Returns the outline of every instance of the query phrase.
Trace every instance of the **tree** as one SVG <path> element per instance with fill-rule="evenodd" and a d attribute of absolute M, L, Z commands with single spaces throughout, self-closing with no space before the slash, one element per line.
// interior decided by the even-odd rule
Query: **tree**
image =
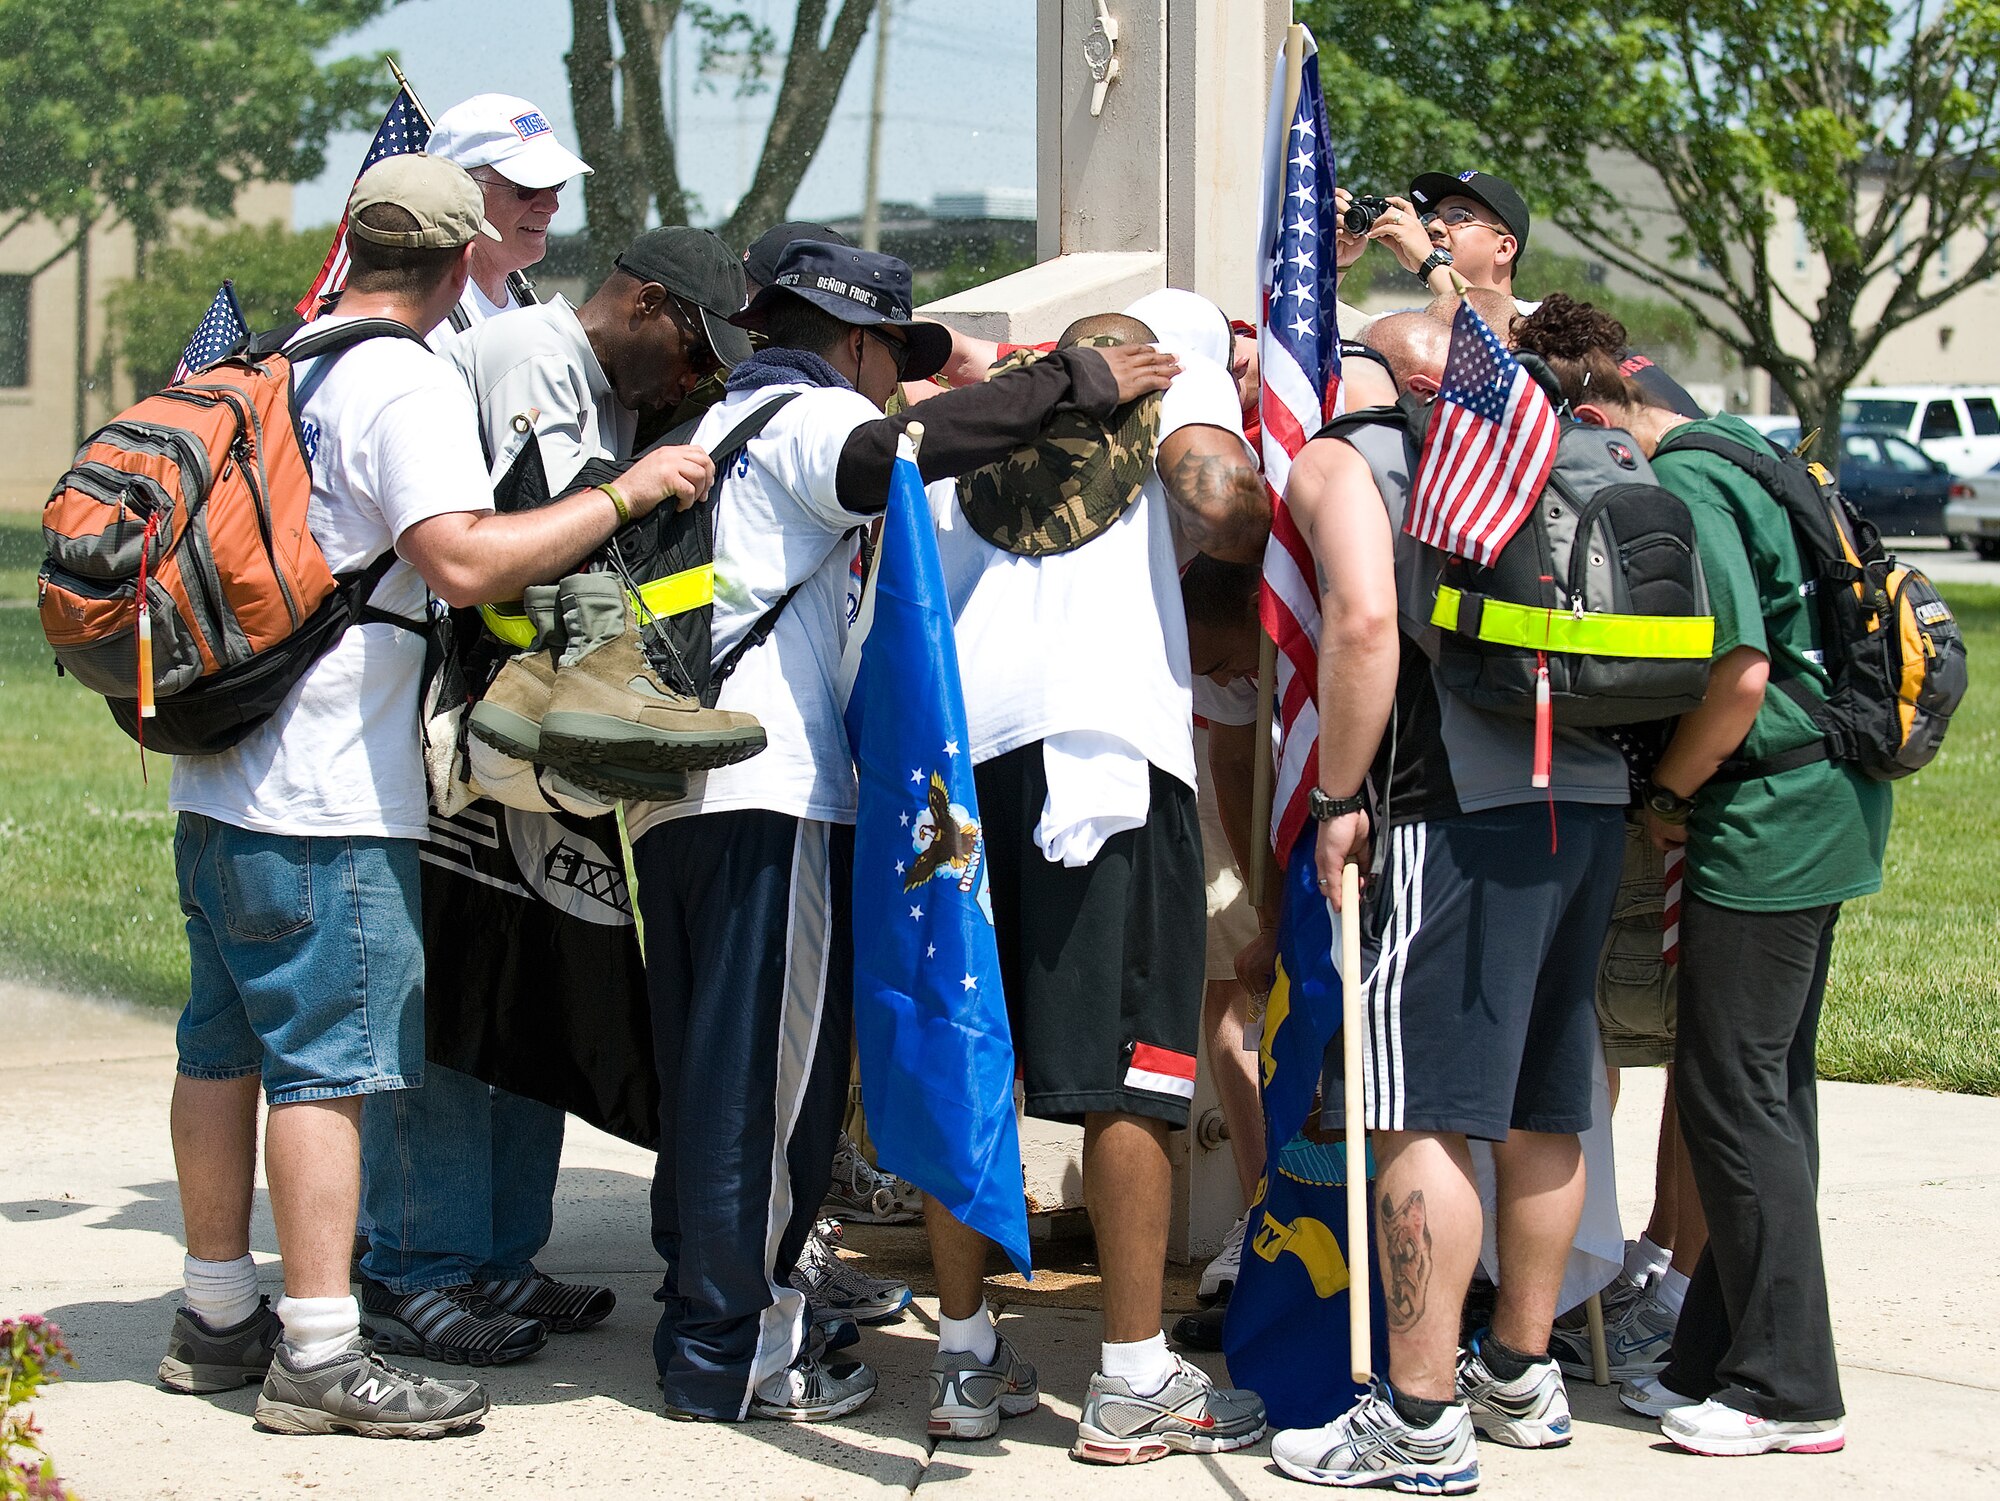
<path fill-rule="evenodd" d="M 697 72 L 710 79 L 726 70 L 738 72 L 740 93 L 762 92 L 766 61 L 775 50 L 775 35 L 742 10 L 725 10 L 693 0 L 571 0 L 574 30 L 567 66 L 581 153 L 595 170 L 585 181 L 586 217 L 595 269 L 601 273 L 656 209 L 662 223 L 686 223 L 689 206 L 677 169 L 677 148 L 666 116 L 661 79 L 663 52 L 679 20 L 687 18 L 700 44 Z M 751 184 L 718 231 L 727 243 L 740 249 L 767 225 L 782 218 L 824 137 L 841 87 L 875 12 L 876 0 L 796 0 L 793 29 L 771 121 Z"/>
<path fill-rule="evenodd" d="M 1747 365 L 1765 369 L 1811 428 L 1838 432 L 1841 397 L 1887 336 L 2000 270 L 2000 6 L 1984 0 L 1697 0 L 1661 14 L 1548 0 L 1367 0 L 1302 0 L 1297 9 L 1323 39 L 1321 59 L 1332 124 L 1353 159 L 1405 183 L 1412 161 L 1474 161 L 1500 169 L 1594 255 L 1668 296 Z M 1593 176 L 1592 148 L 1629 152 L 1654 173 L 1675 223 L 1662 249 Z M 1816 291 L 1797 293 L 1773 261 L 1794 251 L 1772 245 L 1782 203 L 1795 207 Z M 1984 247 L 1947 272 L 1946 246 L 1970 230 Z M 1787 313 L 1805 324 L 1804 341 L 1787 338 Z"/>

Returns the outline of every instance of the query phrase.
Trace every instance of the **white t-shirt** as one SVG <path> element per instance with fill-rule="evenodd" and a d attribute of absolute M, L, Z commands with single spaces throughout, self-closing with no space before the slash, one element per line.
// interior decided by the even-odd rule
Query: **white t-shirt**
<path fill-rule="evenodd" d="M 1193 681 L 1193 708 L 1198 718 L 1212 725 L 1240 726 L 1254 723 L 1256 718 L 1257 683 L 1254 677 L 1242 679 L 1223 685 L 1206 676 L 1198 676 Z"/>
<path fill-rule="evenodd" d="M 1039 740 L 1075 731 L 1095 731 L 1121 738 L 1161 770 L 1195 788 L 1191 679 L 1175 537 L 1163 484 L 1155 470 L 1132 505 L 1103 533 L 1070 552 L 1037 558 L 1011 554 L 983 540 L 967 523 L 953 487 L 933 486 L 933 506 L 947 591 L 954 613 L 975 765 Z M 1242 435 L 1240 402 L 1227 370 L 1199 356 L 1177 350 L 1184 367 L 1162 398 L 1160 443 L 1184 425 L 1211 425 Z"/>
<path fill-rule="evenodd" d="M 168 806 L 244 828 L 279 834 L 424 838 L 429 820 L 417 714 L 425 645 L 420 636 L 395 626 L 375 622 L 352 627 L 297 683 L 272 718 L 235 747 L 216 755 L 176 758 Z M 390 549 L 411 525 L 442 513 L 489 510 L 491 503 L 471 399 L 451 366 L 413 341 L 378 337 L 347 350 L 304 407 L 301 427 L 313 479 L 308 526 L 335 574 L 357 571 Z M 410 564 L 397 562 L 373 593 L 373 605 L 417 621 L 427 610 L 428 588 Z M 319 361 L 302 364 L 297 380 L 310 380 Z"/>
<path fill-rule="evenodd" d="M 843 510 L 834 492 L 839 454 L 855 428 L 883 414 L 855 390 L 786 385 L 731 392 L 705 416 L 692 441 L 712 447 L 753 410 L 785 391 L 801 390 L 718 478 L 712 648 L 718 660 L 739 642 L 759 617 L 795 586 L 800 586 L 765 643 L 749 651 L 722 687 L 717 706 L 754 714 L 767 732 L 764 751 L 732 767 L 690 775 L 690 794 L 679 803 L 629 805 L 626 819 L 632 838 L 669 819 L 748 807 L 847 825 L 856 820 L 857 787 L 837 683 L 850 623 L 849 583 L 861 529 L 871 518 Z"/>
<path fill-rule="evenodd" d="M 552 492 L 559 494 L 588 459 L 630 457 L 638 415 L 620 403 L 571 305 L 560 295 L 551 301 L 513 310 L 476 325 L 453 339 L 444 351 L 477 396 L 482 424 L 493 450 L 491 477 L 497 481 L 518 454 L 516 416 L 529 418 Z"/>
<path fill-rule="evenodd" d="M 475 281 L 468 278 L 467 288 L 456 305 L 453 315 L 449 315 L 427 335 L 427 342 L 434 351 L 448 357 L 453 344 L 472 330 L 489 319 L 522 305 L 514 301 L 511 286 L 507 290 L 507 302 L 497 304 L 488 299 Z M 463 316 L 467 326 L 462 330 L 454 327 L 454 315 Z"/>

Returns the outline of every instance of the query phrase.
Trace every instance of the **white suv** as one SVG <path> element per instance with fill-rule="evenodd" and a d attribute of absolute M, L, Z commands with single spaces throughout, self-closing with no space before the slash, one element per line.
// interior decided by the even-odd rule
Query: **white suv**
<path fill-rule="evenodd" d="M 2000 387 L 1912 385 L 1849 389 L 1842 407 L 1843 426 L 1892 430 L 1915 442 L 1957 474 L 1985 473 L 2000 462 Z"/>

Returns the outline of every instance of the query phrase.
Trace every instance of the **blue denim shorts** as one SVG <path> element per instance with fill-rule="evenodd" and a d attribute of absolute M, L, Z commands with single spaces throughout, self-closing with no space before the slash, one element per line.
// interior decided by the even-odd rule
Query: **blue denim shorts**
<path fill-rule="evenodd" d="M 424 1054 L 423 975 L 418 841 L 397 838 L 275 835 L 248 830 L 184 811 L 175 834 L 176 871 L 191 953 L 191 993 L 176 1032 L 181 1075 L 218 1081 L 260 1074 L 272 1105 L 420 1087 Z"/>

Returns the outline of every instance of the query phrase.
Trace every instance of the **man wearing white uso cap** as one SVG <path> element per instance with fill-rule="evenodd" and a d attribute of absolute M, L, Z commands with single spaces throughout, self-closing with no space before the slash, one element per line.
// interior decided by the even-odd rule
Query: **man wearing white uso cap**
<path fill-rule="evenodd" d="M 471 279 L 464 296 L 438 334 L 441 339 L 503 311 L 537 300 L 522 273 L 546 255 L 549 225 L 559 206 L 559 193 L 572 179 L 592 173 L 592 168 L 561 143 L 543 111 L 516 95 L 478 94 L 445 111 L 435 122 L 425 151 L 458 164 L 481 186 L 487 220 L 500 232 L 500 243 L 483 243 L 474 250 Z"/>

